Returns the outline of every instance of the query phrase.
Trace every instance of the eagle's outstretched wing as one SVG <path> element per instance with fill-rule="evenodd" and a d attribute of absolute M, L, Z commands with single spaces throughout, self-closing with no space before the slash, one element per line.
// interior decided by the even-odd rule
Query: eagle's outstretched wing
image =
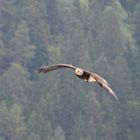
<path fill-rule="evenodd" d="M 107 92 L 113 96 L 118 100 L 119 100 L 119 99 L 115 93 L 111 88 L 107 81 L 103 78 L 97 74 L 96 73 L 92 73 L 91 76 L 97 81 L 100 86 L 104 88 Z"/>
<path fill-rule="evenodd" d="M 45 73 L 55 70 L 62 68 L 70 68 L 75 70 L 76 67 L 72 66 L 74 65 L 66 64 L 53 64 L 55 65 L 43 66 L 38 69 L 39 74 L 40 73 Z"/>
<path fill-rule="evenodd" d="M 77 76 L 82 79 L 87 79 L 87 82 L 89 78 L 89 82 L 93 82 L 97 81 L 100 86 L 104 88 L 104 89 L 118 100 L 118 98 L 114 91 L 111 89 L 107 81 L 103 78 L 97 74 L 96 73 L 92 73 L 86 70 L 82 69 L 79 70 L 82 70 L 83 71 L 83 75 Z M 55 70 L 62 68 L 69 68 L 75 70 L 80 68 L 73 66 L 74 65 L 66 64 L 53 64 L 55 65 L 43 66 L 38 69 L 39 74 L 40 73 L 45 73 Z M 75 74 L 77 75 L 76 72 Z M 89 76 L 90 74 L 90 78 Z"/>

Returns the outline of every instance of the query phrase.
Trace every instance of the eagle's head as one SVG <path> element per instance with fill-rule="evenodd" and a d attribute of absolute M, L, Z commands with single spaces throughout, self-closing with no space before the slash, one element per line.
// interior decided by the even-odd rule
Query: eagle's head
<path fill-rule="evenodd" d="M 83 70 L 78 68 L 75 69 L 75 74 L 79 76 L 82 76 L 83 74 Z"/>

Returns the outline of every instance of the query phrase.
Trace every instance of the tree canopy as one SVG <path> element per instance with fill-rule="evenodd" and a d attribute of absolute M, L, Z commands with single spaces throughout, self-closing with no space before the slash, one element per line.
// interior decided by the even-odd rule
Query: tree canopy
<path fill-rule="evenodd" d="M 0 140 L 62 140 L 138 140 L 140 127 L 140 81 L 139 83 L 140 75 L 139 71 L 140 69 L 140 4 L 139 0 L 52 0 L 1 0 L 0 3 Z M 68 70 L 59 70 L 45 75 L 36 73 L 37 68 L 43 65 L 53 64 L 56 63 L 69 63 L 89 70 L 100 74 L 107 79 L 121 100 L 118 102 L 106 94 L 102 93 L 106 92 L 94 84 L 87 84 L 74 77 L 72 71 Z"/>

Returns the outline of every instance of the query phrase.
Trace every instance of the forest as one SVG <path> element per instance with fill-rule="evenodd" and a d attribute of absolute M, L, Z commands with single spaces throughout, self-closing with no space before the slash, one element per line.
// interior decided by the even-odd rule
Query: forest
<path fill-rule="evenodd" d="M 0 0 L 0 140 L 138 140 L 140 136 L 140 45 L 140 0 Z M 82 81 L 76 77 L 70 69 L 63 69 L 44 74 L 38 74 L 37 69 L 41 66 L 54 64 L 59 63 L 68 63 L 97 73 L 104 77 L 109 83 L 119 98 L 118 102 L 95 83 L 87 83 Z"/>

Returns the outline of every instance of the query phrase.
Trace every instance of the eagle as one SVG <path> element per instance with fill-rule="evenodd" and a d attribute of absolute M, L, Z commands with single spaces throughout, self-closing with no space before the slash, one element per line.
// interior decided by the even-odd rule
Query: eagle
<path fill-rule="evenodd" d="M 75 75 L 84 81 L 89 82 L 96 82 L 103 88 L 111 95 L 115 97 L 116 100 L 120 100 L 119 99 L 115 93 L 111 88 L 109 84 L 106 80 L 96 73 L 91 72 L 81 68 L 73 66 L 74 65 L 68 64 L 55 64 L 53 65 L 43 66 L 39 68 L 38 67 L 38 72 L 41 73 L 45 73 L 55 70 L 62 68 L 69 68 L 73 70 Z"/>

